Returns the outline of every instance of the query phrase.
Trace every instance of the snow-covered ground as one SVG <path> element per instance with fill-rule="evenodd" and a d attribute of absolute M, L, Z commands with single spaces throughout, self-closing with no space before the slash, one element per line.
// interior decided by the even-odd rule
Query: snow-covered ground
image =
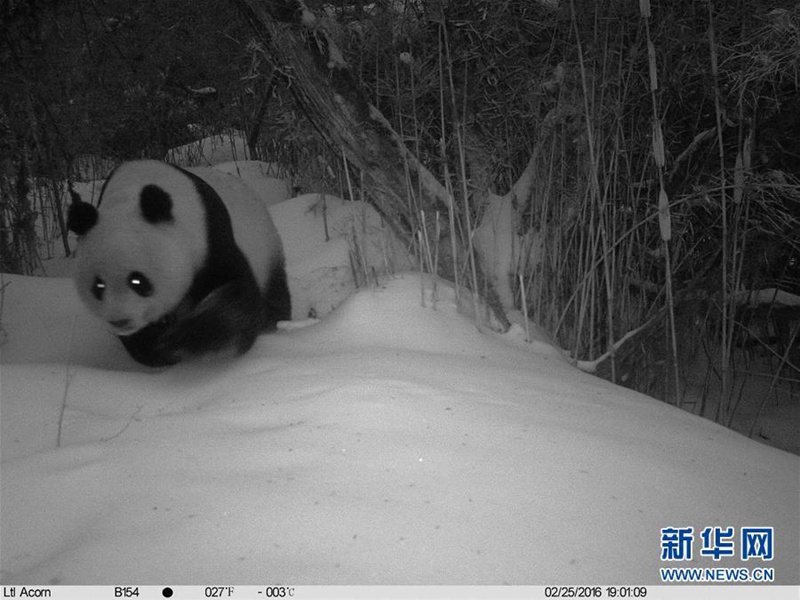
<path fill-rule="evenodd" d="M 292 584 L 659 584 L 661 567 L 773 568 L 778 583 L 800 585 L 800 458 L 751 440 L 704 419 L 579 371 L 543 340 L 528 343 L 520 326 L 505 334 L 478 331 L 473 321 L 457 310 L 453 288 L 414 273 L 384 277 L 377 287 L 371 274 L 408 268 L 393 240 L 364 206 L 306 196 L 271 207 L 284 240 L 295 307 L 293 326 L 260 338 L 251 352 L 237 359 L 206 360 L 153 371 L 133 363 L 117 340 L 81 306 L 70 279 L 3 276 L 0 316 L 0 578 L 3 584 Z M 747 527 L 774 527 L 774 559 L 740 561 L 740 532 Z M 663 528 L 694 528 L 693 561 L 662 562 Z M 734 528 L 736 556 L 715 561 L 700 554 L 705 527 Z M 361 272 L 370 285 L 343 302 Z M 48 264 L 50 274 L 69 274 L 70 260 Z"/>
<path fill-rule="evenodd" d="M 478 332 L 472 321 L 456 311 L 452 290 L 440 282 L 434 307 L 429 280 L 423 307 L 419 274 L 408 274 L 359 292 L 318 323 L 261 337 L 252 352 L 236 360 L 187 364 L 160 371 L 145 371 L 127 357 L 116 340 L 84 314 L 69 280 L 5 276 L 4 324 L 8 340 L 2 348 L 2 581 L 6 584 L 116 584 L 120 582 L 194 584 L 221 581 L 254 584 L 277 580 L 298 584 L 450 583 L 535 584 L 595 582 L 659 583 L 659 566 L 742 566 L 737 558 L 712 559 L 697 556 L 701 528 L 769 526 L 776 532 L 773 561 L 749 560 L 744 567 L 774 567 L 778 583 L 799 583 L 800 460 L 670 406 L 578 371 L 543 343 L 526 344 L 519 328 L 504 335 Z M 660 529 L 693 526 L 696 560 L 682 565 L 661 562 Z"/>

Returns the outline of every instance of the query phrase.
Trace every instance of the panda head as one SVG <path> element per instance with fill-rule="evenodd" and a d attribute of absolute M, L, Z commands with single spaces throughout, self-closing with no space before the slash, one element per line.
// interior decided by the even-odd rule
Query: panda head
<path fill-rule="evenodd" d="M 100 209 L 81 201 L 73 202 L 69 209 L 68 227 L 79 236 L 75 281 L 79 295 L 84 303 L 95 315 L 104 320 L 115 335 L 130 335 L 171 314 L 179 305 L 190 289 L 195 274 L 203 262 L 206 242 L 201 204 L 192 181 L 180 169 L 161 163 L 147 161 L 125 164 L 112 174 L 101 194 Z"/>

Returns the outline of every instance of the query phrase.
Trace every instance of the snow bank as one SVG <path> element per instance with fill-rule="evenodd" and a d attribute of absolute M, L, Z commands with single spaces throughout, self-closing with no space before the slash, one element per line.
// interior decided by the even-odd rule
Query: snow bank
<path fill-rule="evenodd" d="M 71 281 L 5 278 L 28 303 L 7 300 L 2 318 L 10 333 L 2 358 L 2 583 L 136 584 L 280 581 L 293 584 L 458 584 L 659 583 L 660 527 L 717 526 L 774 526 L 775 558 L 769 563 L 697 558 L 690 566 L 770 566 L 781 584 L 799 583 L 798 457 L 759 444 L 705 420 L 578 371 L 540 344 L 537 351 L 521 342 L 519 327 L 506 335 L 478 333 L 473 323 L 455 312 L 452 291 L 440 282 L 438 302 L 421 305 L 419 276 L 408 275 L 376 288 L 362 290 L 315 326 L 261 337 L 252 352 L 237 360 L 188 364 L 157 372 L 132 372 L 128 358 L 113 351 L 115 339 L 87 329 L 75 335 Z M 55 348 L 72 336 L 69 365 Z M 61 407 L 65 401 L 60 447 L 56 447 Z"/>
<path fill-rule="evenodd" d="M 169 150 L 163 160 L 181 166 L 211 166 L 227 162 L 241 160 L 247 160 L 251 158 L 245 132 L 235 129 L 230 131 L 208 136 L 201 139 Z"/>
<path fill-rule="evenodd" d="M 212 168 L 219 170 L 239 178 L 264 202 L 267 207 L 289 199 L 291 195 L 291 187 L 288 181 L 275 175 L 275 167 L 268 163 L 261 161 L 240 160 L 218 164 Z"/>
<path fill-rule="evenodd" d="M 294 319 L 320 318 L 326 315 L 354 292 L 360 283 L 374 281 L 374 276 L 405 270 L 412 267 L 413 262 L 409 254 L 384 223 L 375 209 L 364 202 L 348 202 L 333 196 L 321 194 L 306 194 L 270 207 L 270 212 L 284 246 Z"/>

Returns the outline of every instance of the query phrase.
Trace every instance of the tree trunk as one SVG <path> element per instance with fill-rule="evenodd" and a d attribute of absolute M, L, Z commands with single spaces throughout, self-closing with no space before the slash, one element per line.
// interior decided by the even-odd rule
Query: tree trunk
<path fill-rule="evenodd" d="M 460 213 L 447 189 L 417 159 L 378 109 L 368 102 L 332 36 L 335 26 L 326 19 L 319 19 L 298 0 L 232 0 L 247 20 L 268 54 L 287 79 L 298 105 L 329 145 L 340 150 L 348 160 L 362 172 L 369 199 L 394 231 L 411 249 L 419 247 L 415 237 L 421 226 L 421 210 L 429 218 L 438 212 L 450 215 L 458 222 Z M 439 239 L 438 274 L 452 278 L 469 255 L 470 244 L 453 230 L 449 239 Z M 490 286 L 486 298 L 488 307 L 503 326 L 508 326 L 507 319 Z M 471 286 L 475 295 L 481 296 L 483 276 L 479 263 Z M 480 329 L 481 318 L 476 313 L 476 323 Z"/>
<path fill-rule="evenodd" d="M 405 146 L 399 136 L 378 110 L 367 101 L 328 29 L 329 25 L 314 15 L 297 1 L 233 0 L 251 25 L 254 32 L 278 67 L 290 81 L 290 87 L 299 105 L 327 142 L 334 148 L 340 148 L 347 160 L 362 171 L 373 203 L 395 231 L 412 247 L 420 207 L 425 211 L 448 210 L 450 199 L 445 189 Z M 423 196 L 415 206 L 409 199 L 409 194 L 421 188 Z M 413 180 L 406 180 L 406 164 Z"/>

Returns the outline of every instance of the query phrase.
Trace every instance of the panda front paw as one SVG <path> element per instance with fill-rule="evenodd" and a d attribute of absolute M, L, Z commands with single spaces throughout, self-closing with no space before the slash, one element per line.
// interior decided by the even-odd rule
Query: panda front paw
<path fill-rule="evenodd" d="M 224 351 L 231 348 L 237 353 L 243 353 L 251 347 L 257 336 L 259 329 L 259 320 L 257 312 L 250 310 L 235 301 L 235 285 L 230 283 L 214 290 L 204 298 L 193 308 L 185 312 L 181 311 L 175 320 L 166 329 L 159 339 L 159 351 L 166 355 L 183 358 Z"/>
<path fill-rule="evenodd" d="M 168 326 L 165 322 L 158 321 L 129 336 L 119 336 L 128 353 L 138 362 L 148 367 L 161 367 L 175 365 L 181 358 L 161 346 L 161 339 Z"/>

